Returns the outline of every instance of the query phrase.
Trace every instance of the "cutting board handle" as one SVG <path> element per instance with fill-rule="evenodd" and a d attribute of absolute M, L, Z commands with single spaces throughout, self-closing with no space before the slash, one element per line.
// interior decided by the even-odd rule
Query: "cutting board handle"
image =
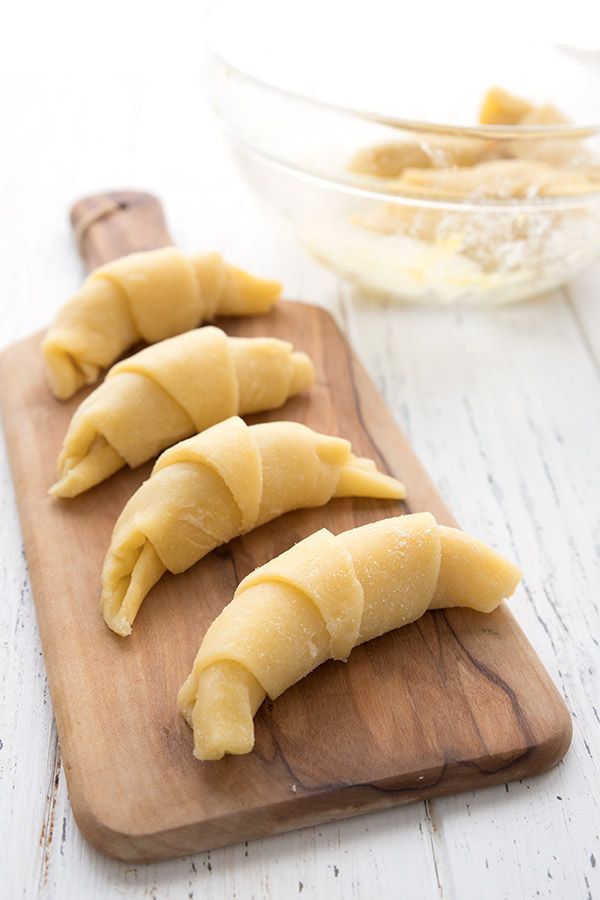
<path fill-rule="evenodd" d="M 82 198 L 72 206 L 70 217 L 78 247 L 86 266 L 90 270 L 124 255 L 137 251 L 157 249 L 172 244 L 161 203 L 154 195 L 142 192 L 124 190 L 113 191 Z"/>

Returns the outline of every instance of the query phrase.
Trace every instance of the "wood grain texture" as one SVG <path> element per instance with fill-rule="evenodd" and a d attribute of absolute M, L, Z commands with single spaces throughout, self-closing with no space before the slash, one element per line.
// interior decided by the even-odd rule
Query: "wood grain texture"
<path fill-rule="evenodd" d="M 441 523 L 454 521 L 329 314 L 314 306 L 288 302 L 264 318 L 220 321 L 228 333 L 252 336 L 267 333 L 290 340 L 311 354 L 319 374 L 314 391 L 259 419 L 290 418 L 351 440 L 357 453 L 373 457 L 382 468 L 405 480 L 410 495 L 406 504 L 340 499 L 321 509 L 296 511 L 218 550 L 179 577 L 165 576 L 142 607 L 133 636 L 125 641 L 108 632 L 97 610 L 99 573 L 115 517 L 151 467 L 123 472 L 74 501 L 54 501 L 44 493 L 53 480 L 55 458 L 70 417 L 81 397 L 64 404 L 51 398 L 44 381 L 38 335 L 9 348 L 0 359 L 2 409 L 53 702 L 74 814 L 83 833 L 100 850 L 128 861 L 170 857 L 389 806 L 524 777 L 548 769 L 562 757 L 570 742 L 571 720 L 561 698 L 507 608 L 485 617 L 468 610 L 441 611 L 354 650 L 348 664 L 328 663 L 258 713 L 256 750 L 248 756 L 201 764 L 191 757 L 191 734 L 175 708 L 175 693 L 190 667 L 202 635 L 246 573 L 322 526 L 336 532 L 403 511 L 431 510 Z M 108 215 L 94 226 L 100 246 L 111 246 L 124 221 Z M 90 233 L 86 257 L 96 262 L 102 254 Z"/>

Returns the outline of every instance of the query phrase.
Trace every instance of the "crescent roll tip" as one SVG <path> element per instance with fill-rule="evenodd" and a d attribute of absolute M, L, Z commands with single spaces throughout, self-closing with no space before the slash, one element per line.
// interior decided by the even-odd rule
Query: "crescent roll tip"
<path fill-rule="evenodd" d="M 133 622 L 145 597 L 167 569 L 163 564 L 150 541 L 146 539 L 132 559 L 130 554 L 126 554 L 129 558 L 120 557 L 118 553 L 108 553 L 103 567 L 101 604 L 104 620 L 111 630 L 123 637 L 131 635 Z"/>
<path fill-rule="evenodd" d="M 502 600 L 513 595 L 522 578 L 522 573 L 519 567 L 482 542 L 459 529 L 446 526 L 438 526 L 442 551 L 440 575 L 434 596 L 430 604 L 430 609 L 447 608 L 456 606 L 469 607 L 484 613 L 492 612 Z M 469 578 L 464 577 L 465 571 L 469 572 Z"/>
<path fill-rule="evenodd" d="M 266 694 L 258 682 L 243 666 L 233 661 L 223 660 L 209 667 L 201 684 L 191 674 L 178 693 L 177 701 L 182 714 L 194 732 L 194 757 L 205 761 L 222 759 L 226 753 L 233 755 L 245 755 L 253 749 L 255 740 L 253 719 Z"/>
<path fill-rule="evenodd" d="M 293 351 L 291 355 L 292 370 L 288 392 L 290 396 L 294 396 L 310 388 L 315 383 L 315 371 L 314 366 L 309 356 L 305 353 L 301 351 Z"/>
<path fill-rule="evenodd" d="M 335 497 L 368 497 L 378 499 L 391 499 L 402 500 L 406 499 L 407 494 L 405 485 L 397 479 L 378 470 L 373 460 L 352 455 L 350 459 L 341 470 L 335 493 Z"/>
<path fill-rule="evenodd" d="M 219 253 L 193 254 L 189 260 L 202 293 L 211 298 L 215 298 L 215 303 L 211 306 L 209 318 L 217 314 L 226 316 L 257 315 L 269 312 L 279 299 L 282 291 L 282 284 L 278 281 L 261 278 L 226 262 Z"/>
<path fill-rule="evenodd" d="M 103 438 L 96 438 L 83 457 L 77 458 L 61 455 L 58 464 L 59 480 L 48 490 L 51 495 L 58 498 L 71 499 L 85 492 L 108 478 L 113 474 L 126 465 L 125 461 Z"/>
<path fill-rule="evenodd" d="M 78 360 L 74 354 L 63 347 L 55 335 L 47 334 L 42 343 L 42 353 L 45 364 L 46 380 L 54 396 L 59 400 L 67 400 L 82 388 L 96 381 L 100 370 L 98 366 Z"/>
<path fill-rule="evenodd" d="M 282 283 L 278 281 L 260 278 L 234 266 L 230 266 L 230 276 L 235 287 L 235 291 L 222 308 L 222 314 L 231 315 L 247 313 L 258 314 L 269 312 L 279 300 L 283 289 Z"/>

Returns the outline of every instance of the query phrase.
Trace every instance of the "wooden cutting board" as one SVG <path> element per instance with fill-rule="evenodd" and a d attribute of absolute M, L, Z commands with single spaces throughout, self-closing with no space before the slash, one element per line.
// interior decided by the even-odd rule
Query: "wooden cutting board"
<path fill-rule="evenodd" d="M 38 334 L 8 348 L 0 359 L 1 406 L 56 720 L 74 814 L 84 835 L 102 852 L 130 861 L 171 857 L 420 799 L 527 777 L 545 771 L 560 760 L 571 742 L 571 721 L 565 705 L 507 607 L 488 616 L 467 610 L 440 611 L 354 650 L 348 663 L 327 663 L 273 703 L 265 703 L 256 718 L 256 748 L 250 755 L 201 764 L 192 757 L 192 734 L 176 710 L 176 693 L 189 670 L 205 629 L 231 597 L 239 580 L 248 572 L 323 525 L 335 532 L 405 511 L 431 510 L 440 522 L 453 524 L 452 518 L 333 319 L 324 310 L 303 303 L 285 302 L 265 317 L 219 321 L 229 334 L 251 336 L 268 334 L 287 339 L 310 354 L 319 373 L 315 389 L 262 419 L 290 418 L 351 440 L 357 452 L 407 482 L 407 504 L 345 499 L 319 509 L 293 512 L 214 552 L 182 576 L 165 576 L 144 604 L 129 639 L 118 638 L 105 627 L 99 611 L 99 575 L 114 521 L 130 495 L 150 472 L 150 463 L 137 471 L 125 471 L 72 502 L 52 499 L 45 492 L 54 479 L 56 457 L 69 420 L 83 394 L 64 404 L 54 400 L 45 384 Z M 132 250 L 171 243 L 158 202 L 147 195 L 120 193 L 81 201 L 72 212 L 84 257 L 90 267 Z"/>

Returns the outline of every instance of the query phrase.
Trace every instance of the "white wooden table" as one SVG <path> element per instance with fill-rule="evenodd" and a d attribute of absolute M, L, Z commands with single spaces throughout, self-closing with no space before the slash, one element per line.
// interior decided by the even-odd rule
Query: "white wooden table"
<path fill-rule="evenodd" d="M 17 57 L 10 33 L 1 35 L 11 76 L 0 98 L 0 345 L 41 328 L 83 275 L 67 222 L 67 209 L 76 196 L 113 187 L 140 187 L 156 191 L 164 200 L 173 235 L 184 249 L 220 249 L 232 260 L 285 281 L 287 295 L 328 306 L 338 318 L 461 524 L 519 561 L 526 578 L 511 607 L 561 691 L 574 717 L 574 743 L 564 762 L 547 775 L 525 782 L 428 802 L 157 865 L 132 866 L 105 859 L 86 844 L 73 821 L 53 720 L 9 469 L 2 446 L 0 466 L 0 896 L 57 898 L 290 898 L 411 897 L 467 900 L 548 897 L 560 899 L 600 897 L 600 822 L 598 776 L 600 753 L 600 267 L 540 301 L 492 310 L 422 309 L 367 302 L 309 259 L 267 220 L 240 179 L 203 99 L 196 56 L 197 18 L 166 22 L 145 4 L 141 28 L 152 31 L 153 67 L 143 38 L 134 46 L 97 10 L 99 32 L 88 42 L 83 3 L 66 11 L 63 4 L 39 6 L 33 32 L 24 8 L 15 21 L 32 54 Z M 68 14 L 75 19 L 76 37 L 61 28 Z"/>

